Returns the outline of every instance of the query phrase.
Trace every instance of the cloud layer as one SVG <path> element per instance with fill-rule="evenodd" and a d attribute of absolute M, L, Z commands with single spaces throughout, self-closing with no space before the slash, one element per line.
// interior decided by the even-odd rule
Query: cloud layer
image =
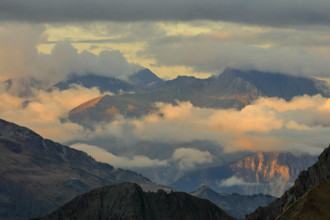
<path fill-rule="evenodd" d="M 39 53 L 36 47 L 38 44 L 47 40 L 47 36 L 45 32 L 45 27 L 41 25 L 17 24 L 5 23 L 0 25 L 0 73 L 1 71 L 0 80 L 2 81 L 10 79 L 29 77 L 33 77 L 39 80 L 46 81 L 53 83 L 66 79 L 71 74 L 83 75 L 90 73 L 115 77 L 124 79 L 129 75 L 133 73 L 140 68 L 137 64 L 129 64 L 120 51 L 114 50 L 110 50 L 102 51 L 98 56 L 86 51 L 80 52 L 67 41 L 60 41 L 54 46 L 50 54 Z"/>
<path fill-rule="evenodd" d="M 220 145 L 228 152 L 233 152 L 242 150 L 257 151 L 298 151 L 319 154 L 328 141 L 326 133 L 330 131 L 330 110 L 329 99 L 317 95 L 315 96 L 307 96 L 297 97 L 288 102 L 282 99 L 274 98 L 262 98 L 240 110 L 231 109 L 227 110 L 211 109 L 195 107 L 190 102 L 182 102 L 174 106 L 170 104 L 160 103 L 157 104 L 161 116 L 154 114 L 146 116 L 140 119 L 119 119 L 113 123 L 104 125 L 100 131 L 107 133 L 115 134 L 119 137 L 133 137 L 138 139 L 162 142 L 174 141 L 183 142 L 194 140 L 210 140 L 216 142 Z"/>
<path fill-rule="evenodd" d="M 17 0 L 2 0 L 0 3 L 0 19 L 5 20 L 15 20 L 39 22 L 61 22 L 100 21 L 104 20 L 119 21 L 172 20 L 180 20 L 182 21 L 202 19 L 227 21 L 245 23 L 278 26 L 315 25 L 329 25 L 330 21 L 330 16 L 328 12 L 330 5 L 329 1 L 323 0 L 310 1 L 304 0 L 294 0 L 288 1 L 282 0 L 272 1 L 254 0 L 250 1 L 214 0 L 199 1 L 193 0 L 181 0 L 177 1 L 173 0 L 166 1 L 154 0 L 128 0 L 124 1 L 106 0 L 87 1 L 69 0 L 60 0 L 53 2 L 38 0 L 31 1 Z"/>
<path fill-rule="evenodd" d="M 98 161 L 107 163 L 112 165 L 116 167 L 127 168 L 131 167 L 132 168 L 153 167 L 162 166 L 166 166 L 168 162 L 167 160 L 150 159 L 149 157 L 142 155 L 136 155 L 131 158 L 119 156 L 117 156 L 99 147 L 91 145 L 89 145 L 81 143 L 77 143 L 73 145 L 71 145 L 72 148 L 83 151 L 87 153 L 93 157 Z"/>

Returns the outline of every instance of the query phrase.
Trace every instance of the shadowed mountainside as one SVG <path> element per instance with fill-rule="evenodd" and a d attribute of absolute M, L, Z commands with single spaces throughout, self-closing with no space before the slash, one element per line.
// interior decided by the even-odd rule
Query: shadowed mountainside
<path fill-rule="evenodd" d="M 85 153 L 62 145 L 43 138 L 34 132 L 28 129 L 0 119 L 0 219 L 17 219 L 35 217 L 45 214 L 58 207 L 78 195 L 86 192 L 94 188 L 110 184 L 124 182 L 132 182 L 143 183 L 147 186 L 152 184 L 150 180 L 134 172 L 120 169 L 115 169 L 108 164 L 97 162 Z"/>
<path fill-rule="evenodd" d="M 330 177 L 330 146 L 328 146 L 319 157 L 317 162 L 306 171 L 305 170 L 301 172 L 296 180 L 294 185 L 289 189 L 279 198 L 267 206 L 258 208 L 256 211 L 248 215 L 246 219 L 251 220 L 270 220 L 274 219 L 293 204 L 307 192 L 322 182 L 327 181 Z M 327 205 L 329 207 L 330 203 L 329 200 L 323 205 Z M 306 194 L 306 197 L 301 200 L 308 198 L 308 194 Z M 299 206 L 299 203 L 293 206 Z M 313 192 L 311 190 L 313 196 Z"/>
<path fill-rule="evenodd" d="M 103 76 L 96 75 L 92 74 L 87 74 L 89 75 L 79 76 L 73 75 L 72 77 L 65 81 L 60 82 L 53 86 L 61 90 L 64 90 L 69 89 L 72 84 L 75 84 L 80 85 L 87 88 L 97 87 L 99 88 L 101 92 L 107 92 L 107 91 L 115 94 L 119 94 L 125 92 L 132 92 L 138 89 L 134 86 L 122 80 L 116 78 Z"/>
<path fill-rule="evenodd" d="M 207 199 L 214 203 L 225 211 L 232 216 L 238 219 L 244 219 L 246 214 L 254 211 L 257 207 L 261 206 L 265 206 L 276 199 L 275 197 L 268 195 L 261 194 L 247 195 L 242 195 L 235 193 L 232 194 L 218 193 L 207 187 L 204 186 L 195 192 L 189 193 L 192 195 L 201 198 Z"/>
<path fill-rule="evenodd" d="M 164 80 L 160 78 L 148 69 L 145 68 L 130 76 L 129 78 L 129 82 L 133 85 L 134 85 L 140 88 L 149 89 L 155 88 L 164 83 Z"/>
<path fill-rule="evenodd" d="M 311 219 L 326 220 L 330 219 L 330 214 L 329 210 L 330 204 L 330 179 L 326 180 L 326 181 L 319 184 L 307 192 L 291 205 L 279 216 L 275 220 L 283 220 L 288 219 L 292 220 L 305 219 Z"/>
<path fill-rule="evenodd" d="M 96 189 L 77 197 L 54 212 L 44 217 L 40 218 L 41 220 L 78 219 L 111 219 L 115 220 L 119 219 L 124 220 L 128 219 L 141 220 L 139 219 L 151 220 L 155 219 L 160 220 L 191 220 L 196 219 L 200 220 L 217 219 L 230 220 L 234 219 L 208 200 L 201 199 L 192 196 L 186 193 L 176 192 L 167 193 L 161 189 L 155 193 L 151 192 L 145 193 L 137 184 L 127 183 L 122 183 L 117 185 L 112 185 Z"/>

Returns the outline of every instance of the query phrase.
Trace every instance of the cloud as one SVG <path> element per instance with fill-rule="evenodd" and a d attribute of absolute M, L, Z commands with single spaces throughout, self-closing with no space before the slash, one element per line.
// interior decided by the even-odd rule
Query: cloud
<path fill-rule="evenodd" d="M 77 138 L 83 139 L 89 136 L 90 132 L 79 125 L 68 121 L 63 122 L 67 115 L 68 111 L 85 101 L 96 97 L 102 95 L 98 89 L 96 88 L 87 89 L 80 86 L 74 86 L 69 89 L 62 91 L 55 89 L 50 92 L 40 90 L 34 91 L 35 96 L 22 98 L 4 92 L 0 94 L 0 99 L 2 100 L 0 103 L 0 118 L 14 122 L 27 127 L 35 131 L 44 137 L 58 141 L 63 142 Z"/>
<path fill-rule="evenodd" d="M 171 66 L 184 65 L 193 68 L 195 72 L 209 72 L 217 74 L 227 67 L 249 70 L 253 69 L 261 71 L 286 73 L 294 75 L 315 76 L 329 76 L 330 60 L 330 49 L 328 39 L 324 37 L 324 33 L 320 32 L 296 31 L 292 30 L 288 31 L 280 30 L 255 28 L 247 29 L 242 28 L 238 29 L 221 29 L 191 36 L 177 35 L 179 36 L 167 36 L 150 42 L 148 46 L 141 54 L 149 58 L 154 58 L 159 66 Z"/>
<path fill-rule="evenodd" d="M 324 0 L 317 0 L 312 2 L 305 0 L 296 0 L 288 1 L 282 0 L 267 2 L 261 0 L 245 1 L 237 1 L 227 0 L 219 1 L 215 0 L 197 1 L 193 0 L 167 1 L 141 0 L 113 1 L 99 0 L 93 1 L 61 0 L 54 2 L 46 2 L 42 0 L 36 0 L 32 2 L 20 0 L 2 0 L 0 3 L 0 18 L 3 20 L 16 20 L 38 22 L 59 22 L 100 21 L 131 21 L 154 20 L 179 20 L 183 21 L 200 19 L 203 20 L 218 20 L 245 23 L 277 26 L 318 25 L 329 26 L 330 17 L 327 9 L 330 7 L 329 2 Z"/>
<path fill-rule="evenodd" d="M 296 97 L 290 101 L 286 101 L 278 98 L 261 98 L 241 110 L 231 109 L 213 109 L 196 107 L 188 102 L 182 102 L 175 105 L 163 103 L 158 103 L 157 106 L 160 114 L 151 114 L 138 119 L 119 118 L 112 123 L 104 124 L 96 130 L 99 136 L 108 134 L 112 134 L 120 138 L 131 138 L 137 140 L 144 140 L 160 142 L 186 142 L 194 140 L 207 140 L 215 142 L 224 148 L 225 152 L 232 152 L 245 150 L 252 151 L 294 151 L 307 152 L 313 154 L 319 154 L 328 142 L 328 136 L 327 134 L 330 130 L 330 100 L 319 95 L 311 96 L 306 96 Z"/>
<path fill-rule="evenodd" d="M 173 153 L 172 157 L 173 161 L 177 162 L 179 167 L 181 170 L 185 170 L 192 169 L 196 167 L 196 165 L 200 165 L 206 163 L 212 163 L 213 159 L 212 160 L 212 155 L 207 151 L 201 151 L 196 149 L 188 148 L 177 148 Z"/>
<path fill-rule="evenodd" d="M 242 178 L 236 177 L 237 176 L 233 176 L 229 178 L 221 181 L 217 184 L 219 187 L 223 187 L 240 186 L 252 186 L 259 185 L 259 183 L 247 182 Z"/>
<path fill-rule="evenodd" d="M 53 84 L 62 80 L 66 80 L 68 76 L 72 74 L 83 75 L 90 73 L 114 77 L 124 79 L 129 75 L 133 73 L 141 67 L 135 64 L 128 63 L 121 52 L 117 50 L 104 50 L 98 55 L 93 54 L 85 50 L 79 53 L 77 49 L 71 45 L 68 41 L 61 41 L 56 43 L 50 54 L 39 53 L 36 47 L 39 43 L 46 42 L 48 38 L 43 25 L 37 25 L 14 23 L 0 23 L 0 71 L 1 73 L 0 80 L 4 81 L 10 79 L 29 77 L 33 77 L 39 80 L 49 82 Z"/>
<path fill-rule="evenodd" d="M 88 89 L 77 85 L 68 90 L 62 91 L 56 89 L 49 91 L 35 90 L 33 96 L 23 98 L 6 93 L 2 88 L 0 108 L 0 117 L 30 128 L 45 137 L 61 142 L 71 142 L 78 140 L 82 143 L 88 139 L 111 136 L 132 141 L 141 140 L 169 143 L 177 143 L 198 140 L 206 140 L 214 142 L 224 147 L 225 152 L 247 151 L 298 151 L 319 154 L 329 141 L 328 136 L 330 129 L 330 99 L 318 95 L 294 97 L 290 102 L 279 98 L 260 98 L 249 105 L 240 110 L 232 109 L 214 109 L 197 107 L 188 102 L 179 102 L 175 105 L 166 103 L 156 103 L 158 111 L 156 114 L 150 114 L 140 118 L 130 118 L 118 117 L 112 122 L 108 123 L 104 122 L 96 124 L 94 130 L 85 129 L 79 125 L 71 122 L 66 119 L 68 111 L 87 100 L 103 95 L 97 88 Z M 208 152 L 194 149 L 179 149 L 173 153 L 172 159 L 177 162 L 182 169 L 187 169 L 196 165 L 211 162 L 212 158 Z M 144 158 L 134 158 L 143 160 Z"/>
<path fill-rule="evenodd" d="M 88 145 L 83 143 L 76 143 L 76 144 L 69 146 L 75 149 L 83 151 L 95 158 L 98 161 L 104 162 L 112 165 L 116 167 L 127 168 L 141 168 L 145 167 L 166 166 L 168 162 L 167 160 L 150 159 L 149 157 L 142 155 L 136 155 L 131 158 L 124 157 L 120 156 L 117 156 L 107 151 L 102 148 L 92 145 Z"/>

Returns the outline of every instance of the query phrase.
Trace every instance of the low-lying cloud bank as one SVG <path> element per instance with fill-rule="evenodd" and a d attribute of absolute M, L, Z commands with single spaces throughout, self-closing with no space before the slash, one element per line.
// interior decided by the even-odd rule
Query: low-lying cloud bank
<path fill-rule="evenodd" d="M 182 102 L 177 105 L 162 103 L 157 104 L 160 114 L 154 114 L 148 115 L 140 119 L 119 119 L 112 123 L 108 124 L 104 124 L 96 130 L 101 135 L 107 133 L 111 133 L 121 138 L 132 137 L 139 139 L 162 142 L 174 141 L 183 142 L 194 140 L 210 140 L 219 143 L 227 152 L 231 152 L 243 150 L 256 151 L 296 151 L 307 152 L 313 154 L 318 154 L 326 144 L 328 140 L 327 132 L 329 132 L 330 120 L 330 99 L 317 95 L 315 96 L 305 96 L 297 97 L 288 102 L 282 99 L 276 98 L 261 98 L 241 110 L 229 109 L 212 109 L 196 107 L 188 102 Z"/>
<path fill-rule="evenodd" d="M 119 138 L 138 140 L 145 140 L 168 143 L 181 142 L 187 142 L 195 140 L 207 140 L 215 142 L 224 147 L 225 152 L 232 152 L 245 150 L 252 151 L 297 151 L 318 154 L 329 143 L 328 136 L 330 129 L 330 99 L 317 95 L 296 97 L 290 101 L 277 98 L 261 98 L 241 110 L 229 109 L 213 109 L 196 107 L 188 102 L 180 102 L 175 105 L 164 103 L 156 103 L 159 113 L 147 115 L 141 118 L 131 119 L 120 117 L 110 123 L 104 123 L 97 125 L 93 131 L 71 122 L 66 119 L 68 111 L 86 100 L 102 95 L 97 88 L 87 89 L 80 86 L 74 86 L 68 90 L 61 91 L 57 89 L 50 91 L 36 90 L 33 97 L 23 98 L 8 94 L 4 90 L 0 94 L 0 118 L 11 121 L 30 128 L 47 138 L 64 143 L 80 140 L 81 141 L 93 138 L 112 136 Z M 199 163 L 211 162 L 213 158 L 207 153 L 203 153 L 193 150 L 179 149 L 173 153 L 173 159 L 178 159 L 182 169 L 192 167 Z"/>
<path fill-rule="evenodd" d="M 173 153 L 172 157 L 163 160 L 155 159 L 151 159 L 144 155 L 135 155 L 130 157 L 120 156 L 115 155 L 108 151 L 104 149 L 97 146 L 81 143 L 77 143 L 70 146 L 75 149 L 83 151 L 95 158 L 98 161 L 108 163 L 116 167 L 127 168 L 136 168 L 155 167 L 159 167 L 174 166 L 177 164 L 178 169 L 182 171 L 192 170 L 196 165 L 200 165 L 206 163 L 212 163 L 212 158 L 211 154 L 207 151 L 201 151 L 196 149 L 188 148 L 182 148 L 176 149 Z"/>
<path fill-rule="evenodd" d="M 148 167 L 153 166 L 151 167 L 160 166 L 166 166 L 168 162 L 167 160 L 150 159 L 149 157 L 142 155 L 136 155 L 130 158 L 127 157 L 117 156 L 99 147 L 82 143 L 77 143 L 73 145 L 71 145 L 72 148 L 83 151 L 95 158 L 98 161 L 108 163 L 116 167 L 126 168 L 130 167 L 137 168 L 144 167 Z"/>

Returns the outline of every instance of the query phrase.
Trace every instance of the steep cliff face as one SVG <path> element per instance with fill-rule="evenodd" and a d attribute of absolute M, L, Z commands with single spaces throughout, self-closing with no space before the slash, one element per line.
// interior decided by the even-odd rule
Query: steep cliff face
<path fill-rule="evenodd" d="M 325 181 L 330 178 L 330 146 L 323 151 L 323 152 L 319 157 L 318 161 L 306 171 L 302 171 L 296 180 L 294 186 L 285 192 L 282 197 L 281 197 L 265 207 L 258 208 L 255 212 L 247 216 L 247 219 L 262 219 L 266 220 L 275 219 L 279 215 L 305 193 L 317 185 Z"/>
<path fill-rule="evenodd" d="M 218 167 L 204 169 L 188 173 L 172 184 L 173 188 L 184 191 L 185 189 L 193 191 L 200 187 L 202 185 L 207 185 L 216 190 L 216 191 L 229 193 L 236 192 L 242 194 L 252 194 L 259 193 L 270 194 L 274 196 L 281 196 L 285 190 L 289 188 L 301 171 L 309 167 L 317 160 L 317 156 L 305 155 L 295 155 L 289 152 L 259 152 L 246 157 L 236 162 L 229 165 Z"/>
<path fill-rule="evenodd" d="M 77 197 L 73 200 L 47 216 L 40 218 L 42 220 L 87 219 L 100 219 L 143 220 L 150 220 L 154 219 L 161 220 L 175 220 L 196 219 L 200 220 L 217 219 L 230 220 L 234 219 L 214 204 L 207 200 L 197 198 L 185 193 L 177 192 L 166 193 L 165 191 L 160 190 L 156 193 L 145 193 L 137 184 L 127 183 L 122 183 L 117 185 L 112 185 L 96 189 L 85 194 Z"/>
<path fill-rule="evenodd" d="M 73 149 L 43 138 L 34 132 L 28 129 L 0 119 L 0 219 L 18 219 L 34 217 L 45 214 L 58 207 L 78 195 L 86 192 L 94 188 L 110 184 L 129 181 L 132 182 L 152 184 L 148 179 L 136 173 L 120 169 L 115 169 L 110 165 L 98 162 L 83 152 Z"/>

